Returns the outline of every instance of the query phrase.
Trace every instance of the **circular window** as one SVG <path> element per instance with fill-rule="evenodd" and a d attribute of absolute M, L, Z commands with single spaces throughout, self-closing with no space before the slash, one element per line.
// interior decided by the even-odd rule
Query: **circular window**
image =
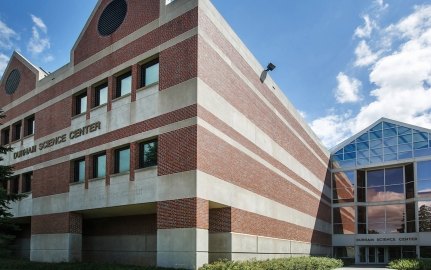
<path fill-rule="evenodd" d="M 18 87 L 18 86 L 20 82 L 20 72 L 16 69 L 14 69 L 9 75 L 6 81 L 5 87 L 6 93 L 10 95 L 14 93 Z"/>
<path fill-rule="evenodd" d="M 99 18 L 98 25 L 98 30 L 101 36 L 108 36 L 115 32 L 124 20 L 127 12 L 127 4 L 125 0 L 114 0 L 106 6 Z"/>

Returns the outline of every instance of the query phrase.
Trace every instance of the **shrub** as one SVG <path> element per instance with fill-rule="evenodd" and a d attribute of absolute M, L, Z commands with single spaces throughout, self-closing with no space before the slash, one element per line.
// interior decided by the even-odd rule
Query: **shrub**
<path fill-rule="evenodd" d="M 329 270 L 341 267 L 343 266 L 343 262 L 340 260 L 323 257 L 293 257 L 291 258 L 285 258 L 275 259 L 260 261 L 255 260 L 243 261 L 230 261 L 224 260 L 215 262 L 211 264 L 207 264 L 200 268 L 200 270 Z"/>
<path fill-rule="evenodd" d="M 422 270 L 424 265 L 423 262 L 417 259 L 398 259 L 400 260 L 395 260 L 390 262 L 389 265 L 389 267 L 397 270 Z"/>

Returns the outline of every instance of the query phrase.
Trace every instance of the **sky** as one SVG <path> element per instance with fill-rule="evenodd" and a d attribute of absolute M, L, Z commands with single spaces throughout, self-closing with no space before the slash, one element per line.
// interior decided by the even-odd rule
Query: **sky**
<path fill-rule="evenodd" d="M 330 148 L 381 118 L 385 117 L 431 129 L 431 1 L 417 0 L 268 0 L 213 0 L 213 3 L 238 35 L 264 67 L 271 61 L 278 67 L 270 74 L 326 146 Z M 18 1 L 3 1 L 0 5 L 0 75 L 2 75 L 13 50 L 17 50 L 37 66 L 51 72 L 68 63 L 70 59 L 70 52 L 97 0 L 79 0 L 69 1 L 47 0 L 42 1 L 22 0 Z"/>

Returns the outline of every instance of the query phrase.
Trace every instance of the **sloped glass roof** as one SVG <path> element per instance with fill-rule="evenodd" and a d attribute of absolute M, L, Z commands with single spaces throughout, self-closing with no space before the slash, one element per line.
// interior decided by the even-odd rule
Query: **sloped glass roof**
<path fill-rule="evenodd" d="M 331 158 L 333 162 L 333 167 L 336 168 L 360 166 L 364 166 L 372 164 L 424 156 L 431 155 L 431 135 L 427 132 L 422 131 L 412 128 L 384 121 L 361 133 L 357 138 L 344 146 L 343 148 L 332 154 Z"/>

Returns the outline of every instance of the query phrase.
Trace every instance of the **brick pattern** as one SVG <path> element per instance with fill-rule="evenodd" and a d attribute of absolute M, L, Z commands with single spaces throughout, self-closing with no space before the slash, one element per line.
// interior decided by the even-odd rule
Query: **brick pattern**
<path fill-rule="evenodd" d="M 35 139 L 41 138 L 59 130 L 69 127 L 71 124 L 72 102 L 72 97 L 69 97 L 46 108 L 40 111 L 35 114 Z"/>
<path fill-rule="evenodd" d="M 320 179 L 324 181 L 327 171 L 327 166 L 321 163 L 320 159 L 311 152 L 309 150 L 300 139 L 293 134 L 285 125 L 274 112 L 271 111 L 249 87 L 232 69 L 220 56 L 217 52 L 212 49 L 201 37 L 199 40 L 199 64 L 200 62 L 198 76 L 202 80 L 254 123 L 288 152 L 299 160 L 302 164 L 308 168 Z M 329 164 L 328 156 L 323 160 Z"/>
<path fill-rule="evenodd" d="M 180 199 L 176 200 L 164 201 L 157 202 L 157 229 L 189 228 L 195 228 L 208 229 L 209 225 L 209 210 L 208 212 L 209 205 L 208 201 L 203 199 L 197 198 L 188 198 L 184 199 Z"/>
<path fill-rule="evenodd" d="M 104 9 L 112 0 L 103 0 L 100 5 L 82 36 L 73 53 L 74 55 L 74 62 L 75 64 L 79 63 L 117 41 L 132 33 L 138 29 L 155 20 L 159 17 L 159 12 L 160 4 L 159 0 L 127 0 L 128 7 L 126 16 L 122 24 L 114 33 L 107 37 L 101 36 L 98 32 L 97 27 L 100 14 L 102 13 Z"/>
<path fill-rule="evenodd" d="M 57 83 L 40 93 L 35 94 L 34 98 L 28 100 L 16 106 L 5 112 L 7 116 L 3 121 L 6 122 L 10 119 L 16 118 L 24 112 L 28 111 L 40 105 L 53 99 L 66 91 L 78 86 L 117 66 L 154 48 L 174 38 L 179 35 L 197 27 L 198 17 L 198 8 L 194 8 L 151 32 L 126 45 L 120 49 L 73 74 L 69 77 Z"/>
<path fill-rule="evenodd" d="M 195 125 L 159 135 L 158 142 L 158 175 L 164 175 L 187 171 L 196 169 L 197 165 L 197 149 L 196 145 L 197 141 L 197 126 Z"/>
<path fill-rule="evenodd" d="M 99 145 L 106 144 L 113 141 L 130 136 L 151 130 L 167 125 L 191 118 L 197 115 L 197 105 L 191 105 L 186 107 L 140 122 L 96 137 L 91 138 L 85 141 L 50 152 L 37 157 L 20 162 L 14 164 L 14 168 L 17 170 L 32 166 L 40 163 L 54 159 L 91 148 Z"/>
<path fill-rule="evenodd" d="M 317 144 L 304 129 L 287 109 L 283 105 L 270 88 L 260 82 L 260 74 L 256 74 L 255 72 L 248 63 L 239 53 L 235 47 L 230 43 L 205 14 L 204 12 L 199 12 L 199 26 L 201 31 L 208 33 L 212 40 L 232 61 L 239 69 L 253 84 L 270 102 L 283 116 L 317 153 L 319 157 L 325 161 L 329 161 L 326 155 Z"/>
<path fill-rule="evenodd" d="M 81 233 L 82 229 L 82 218 L 80 214 L 67 212 L 65 213 L 61 213 L 45 215 L 32 216 L 31 221 L 31 234 L 48 234 L 71 233 Z"/>
<path fill-rule="evenodd" d="M 83 235 L 90 236 L 113 235 L 133 235 L 152 234 L 156 234 L 157 230 L 157 218 L 156 214 L 147 214 L 149 215 L 126 216 L 103 218 L 89 219 L 83 220 Z"/>
<path fill-rule="evenodd" d="M 231 207 L 226 207 L 224 208 L 218 208 L 210 209 L 209 212 L 209 232 L 211 233 L 226 232 L 231 232 L 232 230 L 232 214 Z"/>
<path fill-rule="evenodd" d="M 198 169 L 209 174 L 278 202 L 325 221 L 330 222 L 331 207 L 321 202 L 321 200 L 317 199 L 264 166 L 258 162 L 222 140 L 204 128 L 199 126 L 198 129 Z"/>
<path fill-rule="evenodd" d="M 4 71 L 3 80 L 0 86 L 0 108 L 3 108 L 6 104 L 10 104 L 10 103 L 28 93 L 35 88 L 37 79 L 36 74 L 29 69 L 20 61 L 16 57 L 12 57 L 10 60 L 8 69 Z M 5 85 L 10 72 L 16 68 L 20 73 L 21 78 L 18 87 L 15 92 L 11 95 L 6 94 L 5 89 Z"/>
<path fill-rule="evenodd" d="M 232 208 L 232 232 L 256 235 L 276 238 L 293 240 L 298 241 L 311 243 L 315 244 L 330 245 L 332 244 L 332 238 L 331 234 L 326 233 L 302 227 L 297 225 L 282 221 L 234 208 Z"/>
<path fill-rule="evenodd" d="M 33 171 L 32 192 L 32 197 L 34 198 L 51 195 L 69 192 L 70 170 L 70 162 L 64 162 L 55 165 L 37 170 Z"/>
<path fill-rule="evenodd" d="M 197 35 L 180 43 L 161 52 L 159 57 L 160 65 L 160 75 L 159 90 L 161 91 L 165 89 L 175 85 L 193 78 L 197 77 L 197 57 L 198 53 L 197 44 Z"/>
<path fill-rule="evenodd" d="M 294 172 L 288 167 L 283 164 L 278 160 L 261 149 L 253 142 L 249 140 L 243 136 L 231 127 L 222 121 L 214 115 L 201 106 L 198 105 L 198 116 L 227 135 L 231 138 L 235 140 L 242 145 L 278 169 L 282 171 L 287 175 L 298 182 L 305 187 L 309 189 L 318 196 L 322 196 L 322 199 L 329 203 L 331 202 L 329 197 L 325 195 L 319 190 L 312 185 L 305 179 L 302 178 Z M 330 179 L 330 175 L 328 174 L 328 180 Z M 330 185 L 328 182 L 328 188 Z"/>

